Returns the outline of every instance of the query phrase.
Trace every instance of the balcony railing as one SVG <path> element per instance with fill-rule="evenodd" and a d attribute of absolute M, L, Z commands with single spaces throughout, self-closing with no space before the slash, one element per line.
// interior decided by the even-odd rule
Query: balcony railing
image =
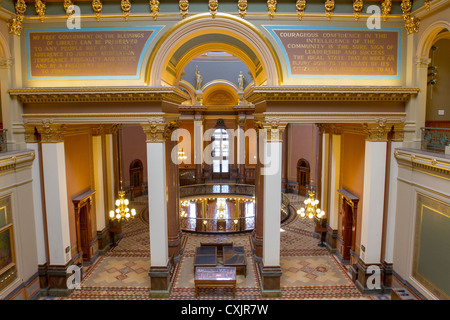
<path fill-rule="evenodd" d="M 0 129 L 0 152 L 6 152 L 7 150 L 7 129 Z"/>
<path fill-rule="evenodd" d="M 450 144 L 450 128 L 423 127 L 421 129 L 421 146 L 422 150 L 426 150 L 436 152 L 444 152 L 446 146 Z"/>

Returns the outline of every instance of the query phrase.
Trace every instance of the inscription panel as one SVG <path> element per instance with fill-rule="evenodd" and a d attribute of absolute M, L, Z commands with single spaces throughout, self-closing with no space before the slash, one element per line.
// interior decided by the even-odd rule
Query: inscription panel
<path fill-rule="evenodd" d="M 275 26 L 265 26 L 277 42 L 285 57 L 289 78 L 322 78 L 326 77 L 341 78 L 351 78 L 396 79 L 400 78 L 401 28 L 386 28 L 379 30 L 370 30 L 366 28 L 341 28 L 307 27 Z"/>
<path fill-rule="evenodd" d="M 138 79 L 144 55 L 152 39 L 162 27 L 131 27 L 127 28 L 87 28 L 78 30 L 60 29 L 42 29 L 26 30 L 27 70 L 28 80 L 113 79 Z"/>

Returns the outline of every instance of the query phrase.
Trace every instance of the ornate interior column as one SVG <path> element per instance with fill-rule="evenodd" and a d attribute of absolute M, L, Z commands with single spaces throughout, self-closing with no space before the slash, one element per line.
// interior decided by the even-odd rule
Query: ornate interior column
<path fill-rule="evenodd" d="M 197 184 L 203 183 L 203 119 L 202 115 L 197 113 L 194 117 L 194 153 L 195 175 L 195 179 Z"/>
<path fill-rule="evenodd" d="M 387 175 L 386 188 L 387 197 L 386 199 L 383 223 L 383 240 L 381 260 L 382 266 L 382 278 L 381 285 L 384 293 L 390 292 L 392 288 L 392 284 L 393 266 L 395 221 L 397 206 L 397 188 L 398 164 L 395 158 L 396 148 L 402 148 L 404 136 L 404 123 L 392 125 L 390 138 L 388 142 L 389 146 L 388 148 L 387 163 L 388 174 Z"/>
<path fill-rule="evenodd" d="M 327 247 L 330 251 L 334 251 L 336 248 L 336 243 L 338 226 L 339 204 L 339 194 L 337 191 L 341 186 L 341 133 L 335 125 L 330 125 L 330 138 L 331 142 L 330 151 L 330 159 L 329 184 L 328 191 L 329 189 L 328 212 L 327 218 L 328 222 L 327 225 L 328 232 Z"/>
<path fill-rule="evenodd" d="M 258 124 L 256 124 L 255 129 L 257 137 L 256 150 L 256 154 L 257 158 L 255 172 L 255 226 L 252 235 L 252 243 L 254 250 L 254 257 L 255 261 L 260 262 L 262 259 L 263 254 L 262 250 L 263 246 L 263 228 L 264 214 L 263 216 L 264 208 L 264 176 L 260 174 L 262 166 L 259 156 L 260 152 L 261 145 L 260 140 L 261 138 L 259 134 Z"/>
<path fill-rule="evenodd" d="M 180 222 L 179 191 L 179 170 L 178 163 L 173 161 L 172 157 L 172 153 L 175 152 L 175 156 L 177 156 L 177 152 L 178 136 L 173 135 L 173 138 L 177 140 L 171 140 L 172 135 L 178 127 L 178 123 L 170 123 L 165 132 L 165 136 L 166 140 L 165 145 L 166 171 L 167 202 L 167 212 L 168 234 L 168 242 L 169 258 L 173 258 L 177 263 L 180 259 L 181 254 L 180 250 L 181 234 Z"/>
<path fill-rule="evenodd" d="M 331 129 L 329 125 L 325 124 L 319 124 L 318 127 L 321 133 L 322 139 L 321 166 L 321 180 L 320 182 L 321 186 L 320 201 L 322 209 L 328 214 L 330 214 L 329 200 L 330 194 L 330 179 L 331 171 L 330 173 L 331 157 Z M 327 229 L 326 242 L 327 248 L 331 253 L 335 253 L 336 247 L 337 230 L 330 227 L 329 223 L 327 223 Z"/>
<path fill-rule="evenodd" d="M 259 133 L 260 139 L 263 139 L 261 145 L 262 149 L 259 155 L 263 164 L 260 172 L 256 174 L 264 176 L 263 195 L 263 254 L 260 268 L 262 283 L 261 282 L 263 296 L 281 296 L 280 279 L 282 274 L 280 264 L 280 233 L 281 221 L 280 217 L 281 207 L 282 145 L 282 135 L 287 123 L 270 122 L 260 123 Z"/>
<path fill-rule="evenodd" d="M 170 121 L 162 117 L 154 117 L 154 119 L 150 119 L 148 123 L 141 125 L 146 135 L 147 149 L 148 194 L 149 212 L 149 224 L 151 264 L 149 272 L 150 280 L 150 297 L 168 297 L 171 289 L 170 272 L 172 265 L 169 254 L 169 238 L 168 197 L 176 197 L 176 193 L 173 192 L 176 182 L 168 182 L 167 177 L 176 174 L 176 170 L 172 170 L 172 165 L 167 166 L 167 162 L 172 160 L 167 158 L 168 154 L 166 143 L 167 134 L 168 130 L 171 131 Z M 172 213 L 178 215 L 179 211 Z M 172 232 L 171 228 L 171 236 L 173 236 Z"/>
<path fill-rule="evenodd" d="M 363 195 L 364 199 L 363 204 L 362 211 L 360 256 L 357 262 L 358 274 L 355 283 L 360 291 L 364 293 L 373 292 L 381 292 L 381 256 L 383 228 L 384 200 L 385 191 L 387 144 L 388 127 L 382 120 L 380 122 L 372 124 L 365 124 L 367 135 L 365 146 L 364 179 Z"/>
<path fill-rule="evenodd" d="M 25 125 L 25 134 L 26 148 L 34 151 L 35 156 L 32 167 L 32 173 L 33 203 L 36 235 L 36 239 L 39 279 L 40 283 L 40 287 L 42 291 L 48 290 L 47 270 L 48 266 L 48 245 L 46 225 L 47 223 L 45 216 L 45 211 L 43 208 L 43 191 L 42 193 L 43 182 L 41 178 L 41 169 L 42 157 L 41 148 L 39 144 L 39 139 L 36 134 L 37 132 L 34 125 Z"/>
<path fill-rule="evenodd" d="M 104 153 L 104 127 L 102 125 L 92 128 L 91 132 L 92 134 L 92 147 L 93 171 L 94 181 L 95 197 L 94 202 L 98 244 L 98 249 L 101 253 L 105 253 L 108 249 L 108 228 L 106 214 L 110 210 L 106 210 L 105 205 L 105 189 L 107 188 L 104 183 L 105 181 L 104 177 L 106 173 L 104 170 L 104 164 L 105 160 Z"/>
<path fill-rule="evenodd" d="M 42 160 L 44 184 L 44 193 L 47 222 L 48 241 L 49 253 L 49 264 L 47 273 L 48 277 L 49 295 L 60 296 L 67 295 L 70 291 L 67 287 L 66 280 L 68 276 L 66 272 L 68 267 L 72 262 L 71 251 L 67 192 L 64 141 L 62 133 L 63 129 L 63 125 L 58 125 L 47 123 L 36 126 L 38 131 L 41 136 L 42 150 Z"/>
<path fill-rule="evenodd" d="M 246 119 L 245 114 L 240 114 L 238 115 L 237 124 L 237 155 L 236 160 L 237 158 L 238 176 L 238 183 L 244 184 L 245 182 L 245 161 L 246 157 L 245 152 L 245 123 Z"/>

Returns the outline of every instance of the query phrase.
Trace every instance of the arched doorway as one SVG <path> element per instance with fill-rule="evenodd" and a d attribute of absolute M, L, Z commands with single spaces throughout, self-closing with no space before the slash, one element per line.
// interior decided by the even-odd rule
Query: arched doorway
<path fill-rule="evenodd" d="M 297 178 L 299 195 L 306 196 L 307 191 L 307 187 L 310 180 L 310 165 L 308 161 L 306 159 L 302 158 L 297 163 Z"/>
<path fill-rule="evenodd" d="M 129 170 L 130 172 L 130 188 L 132 196 L 133 197 L 137 197 L 141 195 L 142 194 L 143 174 L 143 165 L 141 160 L 137 159 L 134 159 L 130 164 Z"/>

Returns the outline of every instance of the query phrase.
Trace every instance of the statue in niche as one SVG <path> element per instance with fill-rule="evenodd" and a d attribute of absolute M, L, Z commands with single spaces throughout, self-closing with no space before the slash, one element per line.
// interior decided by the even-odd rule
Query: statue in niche
<path fill-rule="evenodd" d="M 242 71 L 240 71 L 240 73 L 238 77 L 238 85 L 239 91 L 243 91 L 244 89 L 244 77 L 242 73 Z"/>
<path fill-rule="evenodd" d="M 199 91 L 201 90 L 202 79 L 202 75 L 201 77 L 199 70 L 198 72 L 198 66 L 196 66 L 196 72 L 195 70 L 196 78 L 196 90 Z"/>

